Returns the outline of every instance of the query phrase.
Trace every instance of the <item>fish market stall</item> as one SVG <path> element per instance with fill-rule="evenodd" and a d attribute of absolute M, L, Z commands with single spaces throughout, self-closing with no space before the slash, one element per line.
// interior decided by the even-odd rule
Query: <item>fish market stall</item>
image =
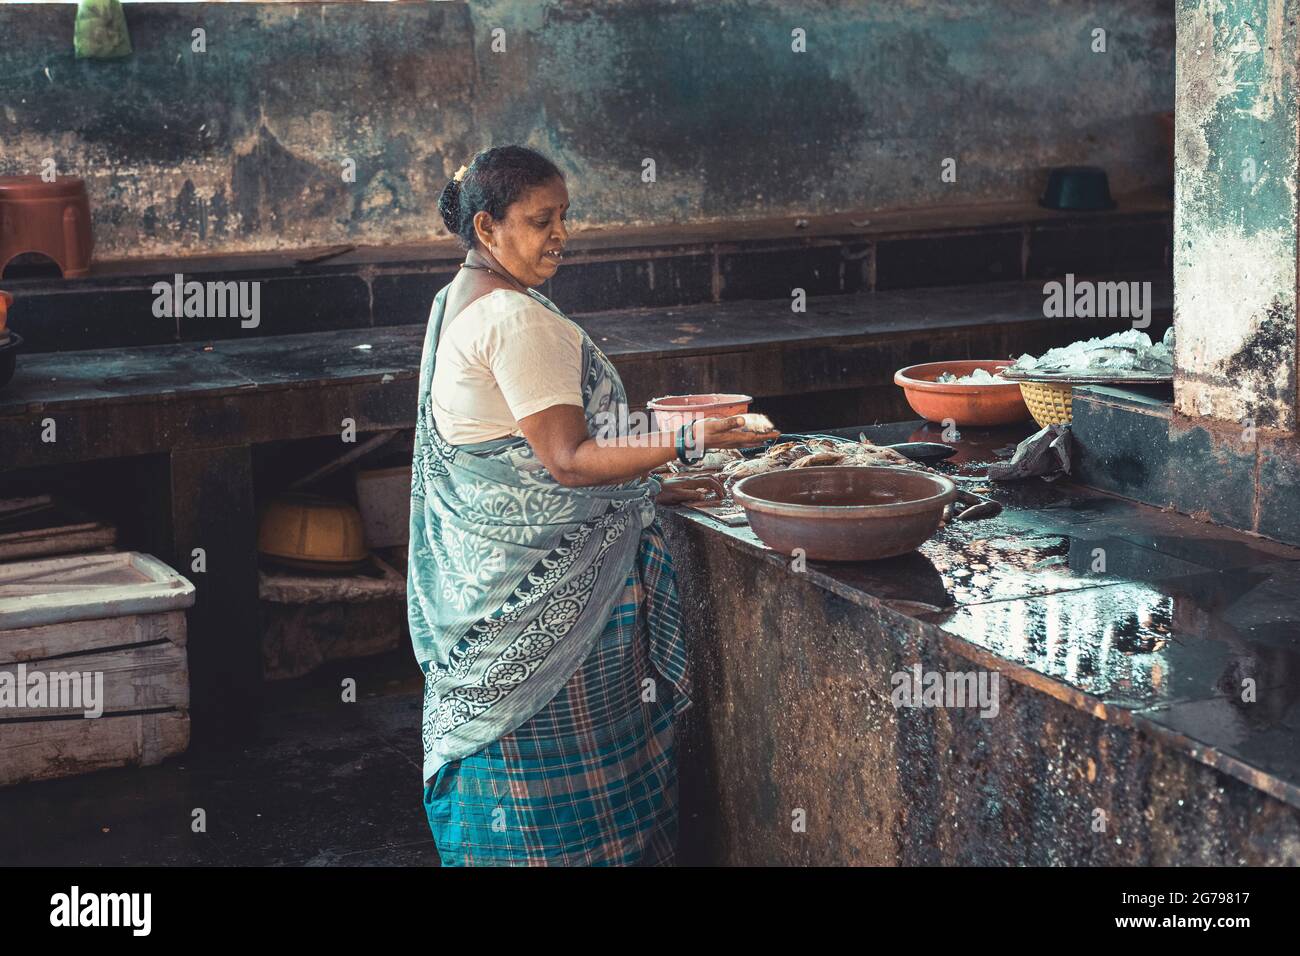
<path fill-rule="evenodd" d="M 665 509 L 662 518 L 676 562 L 694 668 L 695 696 L 682 756 L 683 854 L 694 862 L 736 864 L 1297 864 L 1300 851 L 1300 738 L 1286 716 L 1295 692 L 1250 711 L 1232 694 L 1242 674 L 1291 652 L 1279 622 L 1300 623 L 1299 551 L 1060 481 L 989 482 L 986 471 L 1031 428 L 962 429 L 955 456 L 934 466 L 959 488 L 998 502 L 1001 512 L 974 521 L 949 520 L 911 553 L 879 561 L 824 561 L 767 547 L 747 524 L 698 506 Z M 910 422 L 828 432 L 883 446 L 903 442 L 944 443 L 939 425 Z"/>

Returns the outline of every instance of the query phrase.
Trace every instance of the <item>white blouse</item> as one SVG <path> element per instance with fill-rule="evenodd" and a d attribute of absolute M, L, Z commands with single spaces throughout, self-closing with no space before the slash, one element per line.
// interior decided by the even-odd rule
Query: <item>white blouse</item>
<path fill-rule="evenodd" d="M 517 420 L 558 404 L 584 406 L 581 389 L 582 330 L 526 293 L 498 288 L 476 299 L 442 326 L 431 387 L 431 409 L 437 429 L 450 444 L 461 445 L 508 436 L 521 436 Z"/>

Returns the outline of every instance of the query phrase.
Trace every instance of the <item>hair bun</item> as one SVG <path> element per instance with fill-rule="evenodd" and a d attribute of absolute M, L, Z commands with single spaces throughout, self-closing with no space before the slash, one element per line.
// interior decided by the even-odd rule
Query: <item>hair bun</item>
<path fill-rule="evenodd" d="M 459 234 L 461 222 L 461 206 L 460 202 L 461 184 L 453 179 L 448 181 L 439 198 L 438 207 L 447 230 L 454 235 Z"/>

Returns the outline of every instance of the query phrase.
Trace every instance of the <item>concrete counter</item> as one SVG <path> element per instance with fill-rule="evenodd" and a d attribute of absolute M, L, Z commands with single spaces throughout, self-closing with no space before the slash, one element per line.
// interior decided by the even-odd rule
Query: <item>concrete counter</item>
<path fill-rule="evenodd" d="M 662 519 L 675 559 L 693 659 L 695 699 L 682 740 L 683 851 L 687 861 L 729 864 L 1213 865 L 1300 864 L 1300 551 L 1073 486 L 1034 481 L 991 488 L 1006 510 L 997 518 L 948 525 L 913 555 L 880 562 L 839 565 L 812 561 L 801 572 L 744 528 L 730 528 L 687 509 L 664 509 Z M 992 694 L 967 706 L 894 706 L 920 667 L 920 688 L 961 673 Z M 962 486 L 973 488 L 993 449 L 1018 436 L 971 433 L 953 470 Z M 917 423 L 864 429 L 874 441 L 938 438 Z"/>

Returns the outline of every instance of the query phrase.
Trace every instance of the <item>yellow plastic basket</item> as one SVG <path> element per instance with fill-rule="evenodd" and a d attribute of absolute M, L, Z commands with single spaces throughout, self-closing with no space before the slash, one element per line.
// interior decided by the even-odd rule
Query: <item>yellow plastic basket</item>
<path fill-rule="evenodd" d="M 1032 416 L 1040 427 L 1069 423 L 1072 418 L 1072 385 L 1046 382 L 1020 382 L 1020 388 L 1025 402 Z"/>

